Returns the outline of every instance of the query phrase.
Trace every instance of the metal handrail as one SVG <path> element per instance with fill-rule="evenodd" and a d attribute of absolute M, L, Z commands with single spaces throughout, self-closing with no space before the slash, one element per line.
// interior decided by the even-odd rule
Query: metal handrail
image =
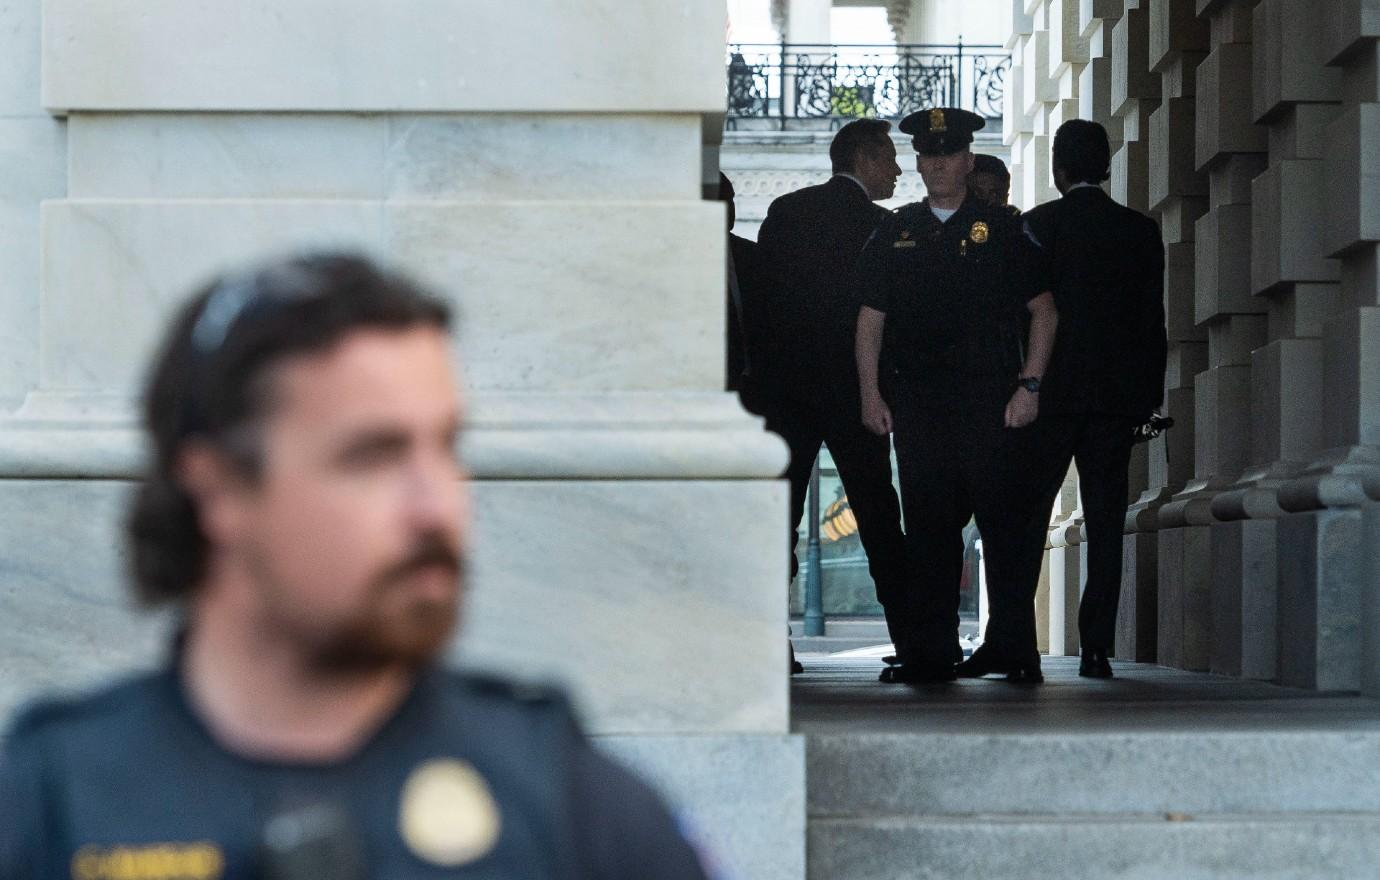
<path fill-rule="evenodd" d="M 916 110 L 934 106 L 959 106 L 994 120 L 1002 115 L 1005 76 L 1012 65 L 1010 53 L 993 44 L 966 44 L 959 42 L 952 44 L 897 44 L 753 43 L 731 44 L 727 47 L 727 116 L 730 129 L 743 120 L 757 119 L 772 120 L 785 129 L 787 120 L 827 120 L 835 127 L 852 118 L 870 117 L 896 119 Z"/>

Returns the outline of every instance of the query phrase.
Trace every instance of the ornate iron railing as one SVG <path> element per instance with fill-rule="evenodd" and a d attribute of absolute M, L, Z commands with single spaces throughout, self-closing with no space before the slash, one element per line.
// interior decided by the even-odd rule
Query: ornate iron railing
<path fill-rule="evenodd" d="M 828 120 L 836 126 L 852 118 L 871 117 L 895 120 L 919 109 L 936 106 L 959 106 L 990 119 L 1001 118 L 1005 80 L 1011 65 L 1010 53 L 995 45 L 965 45 L 960 42 L 952 45 L 733 44 L 728 47 L 728 120 L 731 128 L 741 120 L 757 119 L 775 121 L 784 129 L 788 120 Z"/>

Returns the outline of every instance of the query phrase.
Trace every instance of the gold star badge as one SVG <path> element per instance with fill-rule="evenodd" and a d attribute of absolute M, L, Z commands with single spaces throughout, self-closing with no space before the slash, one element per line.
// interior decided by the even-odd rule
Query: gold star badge
<path fill-rule="evenodd" d="M 930 111 L 929 116 L 929 128 L 931 132 L 945 132 L 947 129 L 945 115 L 943 109 L 935 108 Z"/>
<path fill-rule="evenodd" d="M 454 759 L 435 759 L 418 766 L 407 779 L 402 793 L 399 822 L 401 836 L 411 850 L 423 860 L 442 867 L 453 868 L 473 862 L 488 854 L 498 842 L 501 825 L 501 815 L 488 786 L 476 769 L 467 762 Z"/>
<path fill-rule="evenodd" d="M 971 227 L 969 236 L 970 240 L 977 244 L 985 243 L 988 239 L 989 235 L 989 226 L 983 221 L 976 221 Z"/>

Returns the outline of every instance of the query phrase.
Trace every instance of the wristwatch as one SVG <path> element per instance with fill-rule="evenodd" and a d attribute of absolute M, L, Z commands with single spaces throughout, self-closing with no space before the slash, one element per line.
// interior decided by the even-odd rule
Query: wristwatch
<path fill-rule="evenodd" d="M 1040 389 L 1041 381 L 1040 377 L 1019 377 L 1016 384 L 1031 393 L 1038 393 Z"/>

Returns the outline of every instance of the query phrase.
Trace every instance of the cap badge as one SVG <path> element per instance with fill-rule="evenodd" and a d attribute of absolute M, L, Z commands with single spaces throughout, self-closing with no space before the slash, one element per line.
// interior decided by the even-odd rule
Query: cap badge
<path fill-rule="evenodd" d="M 947 129 L 945 115 L 942 109 L 936 108 L 929 111 L 929 128 L 931 132 L 945 132 Z"/>
<path fill-rule="evenodd" d="M 402 792 L 399 825 L 401 836 L 409 848 L 420 858 L 435 865 L 452 868 L 473 862 L 488 854 L 497 843 L 502 824 L 499 809 L 484 779 L 470 763 L 454 759 L 436 759 L 421 764 L 409 775 Z"/>
<path fill-rule="evenodd" d="M 976 244 L 981 244 L 987 242 L 989 235 L 989 226 L 983 221 L 975 221 L 971 227 L 969 238 Z"/>

